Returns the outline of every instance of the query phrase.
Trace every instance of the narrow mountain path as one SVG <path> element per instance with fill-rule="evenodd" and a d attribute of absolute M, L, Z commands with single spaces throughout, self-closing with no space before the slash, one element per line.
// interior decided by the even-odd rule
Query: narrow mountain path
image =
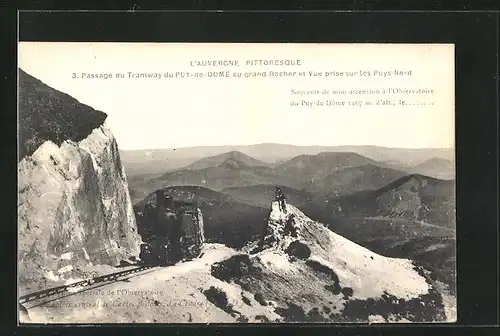
<path fill-rule="evenodd" d="M 188 277 L 192 278 L 194 274 L 210 274 L 210 266 L 214 263 L 222 260 L 234 254 L 234 250 L 218 244 L 208 244 L 204 249 L 202 257 L 191 261 L 181 263 L 168 267 L 153 269 L 144 273 L 119 280 L 115 282 L 84 290 L 56 299 L 47 299 L 46 304 L 37 303 L 27 305 L 29 315 L 32 323 L 88 323 L 108 323 L 112 322 L 121 323 L 160 323 L 175 320 L 188 322 L 235 321 L 221 310 L 213 308 L 196 286 L 196 281 L 192 284 Z"/>

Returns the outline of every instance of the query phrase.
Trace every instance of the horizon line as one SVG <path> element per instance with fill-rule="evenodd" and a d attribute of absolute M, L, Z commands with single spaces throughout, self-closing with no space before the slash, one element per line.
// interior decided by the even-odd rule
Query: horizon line
<path fill-rule="evenodd" d="M 421 150 L 443 150 L 455 149 L 455 146 L 449 147 L 396 147 L 376 145 L 311 145 L 298 145 L 279 143 L 269 143 L 265 142 L 263 143 L 257 143 L 241 145 L 206 145 L 174 147 L 167 147 L 145 148 L 129 149 L 121 148 L 118 144 L 119 150 L 126 151 L 166 150 L 188 149 L 197 148 L 224 147 L 246 147 L 266 145 L 276 145 L 296 147 L 302 148 L 307 147 L 373 147 L 393 149 Z"/>

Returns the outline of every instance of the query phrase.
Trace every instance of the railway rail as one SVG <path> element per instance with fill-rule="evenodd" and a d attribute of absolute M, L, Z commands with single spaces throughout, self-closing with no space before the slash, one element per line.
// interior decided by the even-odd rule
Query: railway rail
<path fill-rule="evenodd" d="M 84 280 L 79 281 L 68 285 L 64 285 L 48 289 L 25 295 L 19 297 L 19 303 L 21 304 L 26 303 L 62 293 L 69 292 L 69 289 L 80 287 L 88 287 L 98 283 L 106 282 L 115 281 L 119 278 L 127 275 L 137 273 L 149 269 L 159 267 L 155 265 L 149 265 L 145 266 L 141 266 L 136 268 L 95 277 Z"/>

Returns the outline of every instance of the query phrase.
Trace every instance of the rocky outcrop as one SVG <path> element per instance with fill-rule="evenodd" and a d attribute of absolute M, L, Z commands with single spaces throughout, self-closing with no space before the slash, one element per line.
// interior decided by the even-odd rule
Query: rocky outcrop
<path fill-rule="evenodd" d="M 18 192 L 19 276 L 20 292 L 31 292 L 38 289 L 50 287 L 82 277 L 81 270 L 97 264 L 117 265 L 122 260 L 138 256 L 141 239 L 138 233 L 124 169 L 121 163 L 116 140 L 102 118 L 102 112 L 94 111 L 83 105 L 80 110 L 76 100 L 45 85 L 27 74 L 20 72 L 20 108 L 19 113 L 20 135 L 20 161 L 18 165 Z M 83 114 L 90 111 L 87 120 Z M 78 121 L 84 121 L 80 126 Z M 72 130 L 78 130 L 75 135 Z M 36 111 L 40 112 L 34 117 Z"/>
<path fill-rule="evenodd" d="M 286 322 L 369 322 L 375 315 L 385 322 L 438 322 L 450 319 L 445 314 L 442 294 L 436 289 L 436 285 L 427 275 L 426 270 L 408 259 L 390 258 L 375 253 L 331 231 L 321 223 L 313 221 L 292 205 L 287 204 L 287 212 L 281 210 L 277 202 L 273 202 L 269 217 L 268 229 L 263 240 L 263 244 L 254 243 L 245 248 L 251 255 L 243 270 L 257 269 L 259 272 L 235 272 L 235 266 L 224 265 L 224 274 L 233 274 L 229 279 L 250 293 L 258 293 L 276 306 L 275 312 Z M 293 227 L 297 234 L 287 233 L 286 222 L 293 215 Z M 212 275 L 227 282 L 226 278 L 219 277 L 219 264 L 212 267 Z"/>
<path fill-rule="evenodd" d="M 146 262 L 174 263 L 183 258 L 183 256 L 190 258 L 197 257 L 205 240 L 204 231 L 203 215 L 202 211 L 195 202 L 185 202 L 173 199 L 172 195 L 166 194 L 164 189 L 158 189 L 151 197 L 147 199 L 143 210 L 136 213 L 139 232 L 145 242 L 149 247 L 150 252 L 141 253 L 141 259 Z M 167 251 L 162 250 L 167 245 Z M 167 257 L 164 261 L 162 256 Z"/>

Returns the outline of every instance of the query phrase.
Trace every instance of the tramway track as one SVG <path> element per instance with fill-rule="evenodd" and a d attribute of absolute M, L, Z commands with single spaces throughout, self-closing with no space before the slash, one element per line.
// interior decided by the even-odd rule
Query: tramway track
<path fill-rule="evenodd" d="M 19 303 L 22 304 L 48 297 L 67 292 L 69 292 L 69 289 L 80 287 L 88 287 L 94 285 L 98 283 L 109 282 L 115 281 L 124 276 L 140 272 L 148 269 L 160 267 L 155 265 L 141 266 L 136 268 L 95 277 L 80 281 L 70 284 L 56 287 L 36 292 L 19 297 Z"/>

